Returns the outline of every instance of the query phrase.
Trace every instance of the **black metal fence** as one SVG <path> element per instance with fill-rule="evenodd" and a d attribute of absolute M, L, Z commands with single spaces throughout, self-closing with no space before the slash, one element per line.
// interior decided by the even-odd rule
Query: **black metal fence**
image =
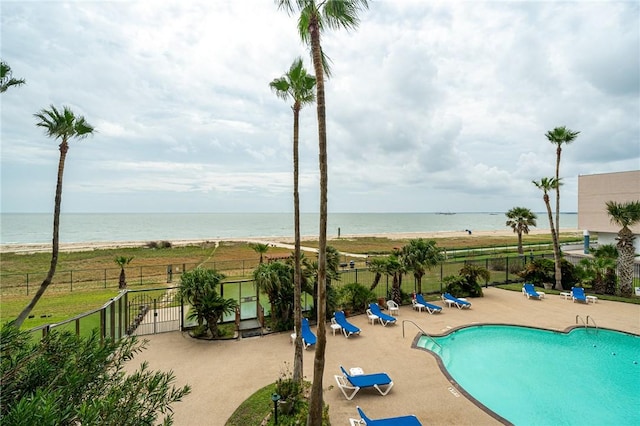
<path fill-rule="evenodd" d="M 48 324 L 34 328 L 30 332 L 44 335 L 53 329 L 68 330 L 80 335 L 88 334 L 94 329 L 98 329 L 103 338 L 119 338 L 125 335 L 144 335 L 184 329 L 190 325 L 187 315 L 189 310 L 178 297 L 177 287 L 166 285 L 164 273 L 161 288 L 129 289 L 120 293 L 100 308 L 77 316 L 57 324 Z M 466 263 L 472 263 L 485 268 L 490 272 L 491 278 L 483 284 L 487 286 L 522 281 L 517 274 L 534 257 L 526 256 L 515 257 L 498 257 L 472 261 L 446 262 L 426 273 L 419 284 L 412 274 L 404 274 L 401 286 L 402 293 L 409 294 L 420 291 L 426 294 L 438 294 L 443 292 L 443 277 L 457 274 Z M 243 280 L 229 280 L 223 283 L 221 293 L 226 298 L 234 298 L 238 303 L 238 312 L 224 317 L 221 322 L 229 322 L 257 318 L 263 310 L 268 315 L 268 298 L 264 295 L 259 295 L 253 281 L 249 279 Z M 359 268 L 355 267 L 340 270 L 339 280 L 334 281 L 330 284 L 336 289 L 345 284 L 358 283 L 370 288 L 376 279 L 376 274 L 365 267 Z M 374 290 L 376 297 L 389 299 L 391 294 L 392 278 L 383 274 Z M 636 287 L 640 286 L 640 264 L 635 263 L 634 268 L 634 282 Z M 302 304 L 308 309 L 312 304 L 311 296 L 304 293 Z M 565 258 L 576 265 L 583 257 L 564 254 Z"/>
<path fill-rule="evenodd" d="M 181 274 L 199 266 L 215 269 L 223 273 L 231 279 L 238 279 L 249 276 L 259 263 L 259 259 L 244 259 L 240 260 L 214 261 L 202 263 L 173 263 L 162 265 L 152 265 L 126 266 L 125 269 L 128 288 L 134 289 L 162 285 L 174 285 L 179 283 Z M 83 290 L 112 289 L 118 288 L 119 282 L 120 268 L 116 267 L 109 268 L 70 270 L 58 269 L 47 291 L 52 292 L 69 292 Z M 46 271 L 23 273 L 8 273 L 0 272 L 0 295 L 28 295 L 36 292 L 46 275 Z M 513 247 L 501 246 L 474 249 L 446 250 L 448 262 L 462 262 L 461 258 L 469 258 L 475 256 L 501 257 L 510 250 L 513 254 Z M 343 272 L 358 269 L 366 269 L 368 264 L 368 258 L 349 258 L 345 255 L 340 267 Z M 545 244 L 527 246 L 527 250 L 549 248 Z"/>
<path fill-rule="evenodd" d="M 125 267 L 127 286 L 134 289 L 165 284 L 173 285 L 179 282 L 182 273 L 200 266 L 219 270 L 231 278 L 243 277 L 251 273 L 259 265 L 257 260 L 239 260 L 237 261 L 223 261 L 200 263 L 186 263 L 162 265 L 135 266 Z M 65 270 L 57 271 L 47 291 L 52 292 L 69 292 L 82 290 L 117 289 L 119 284 L 120 268 L 105 268 L 103 269 Z M 48 272 L 16 273 L 0 273 L 0 295 L 28 295 L 36 292 Z"/>
<path fill-rule="evenodd" d="M 238 261 L 210 262 L 202 264 L 188 263 L 153 266 L 141 266 L 125 268 L 128 288 L 133 290 L 163 285 L 170 286 L 179 284 L 181 274 L 198 266 L 216 269 L 224 273 L 232 280 L 247 276 L 257 267 L 258 262 L 254 260 L 240 260 Z M 531 256 L 508 256 L 498 255 L 477 260 L 449 260 L 426 274 L 422 280 L 422 292 L 434 293 L 442 290 L 441 283 L 444 276 L 457 275 L 464 263 L 472 263 L 486 268 L 491 273 L 491 278 L 487 285 L 521 281 L 517 274 L 526 264 L 536 257 L 554 257 L 550 254 Z M 61 271 L 57 272 L 47 292 L 69 292 L 81 290 L 118 289 L 120 268 L 109 268 L 105 269 Z M 0 273 L 0 296 L 11 295 L 28 295 L 35 292 L 46 275 L 46 271 L 38 273 Z M 367 285 L 373 283 L 374 275 L 368 269 L 366 259 L 356 259 L 351 262 L 342 264 L 340 282 L 345 283 L 356 282 Z M 406 274 L 403 280 L 402 291 L 415 292 L 418 286 L 411 274 Z M 384 298 L 388 292 L 389 277 L 381 277 L 380 289 L 374 290 Z M 634 287 L 640 287 L 640 263 L 634 263 Z M 564 258 L 576 265 L 584 257 L 565 253 Z"/>

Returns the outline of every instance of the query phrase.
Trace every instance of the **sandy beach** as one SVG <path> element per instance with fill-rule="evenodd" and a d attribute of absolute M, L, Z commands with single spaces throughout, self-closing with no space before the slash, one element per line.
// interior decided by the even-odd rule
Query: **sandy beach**
<path fill-rule="evenodd" d="M 369 237 L 375 237 L 392 239 L 437 238 L 451 238 L 458 237 L 473 238 L 491 236 L 514 236 L 513 230 L 505 229 L 504 230 L 476 231 L 471 234 L 463 230 L 459 231 L 420 232 L 408 233 L 379 233 L 368 235 L 359 235 L 349 234 L 341 235 L 340 240 Z M 256 243 L 265 243 L 289 249 L 294 242 L 294 236 L 266 236 L 264 237 L 245 237 L 233 238 L 199 239 L 169 240 L 174 247 L 202 244 L 208 242 L 232 241 Z M 64 252 L 83 251 L 88 251 L 100 249 L 133 248 L 146 246 L 149 241 L 114 241 L 108 242 L 99 241 L 95 242 L 60 243 L 60 251 Z M 0 245 L 0 253 L 29 253 L 46 252 L 51 250 L 51 244 L 6 244 Z M 534 229 L 529 231 L 529 235 L 536 235 L 547 234 L 551 231 L 544 229 Z M 307 235 L 302 237 L 302 241 L 308 241 L 319 240 L 317 235 Z M 582 232 L 575 229 L 563 229 L 561 233 L 574 232 L 580 237 Z M 337 240 L 338 236 L 328 237 L 328 241 Z"/>

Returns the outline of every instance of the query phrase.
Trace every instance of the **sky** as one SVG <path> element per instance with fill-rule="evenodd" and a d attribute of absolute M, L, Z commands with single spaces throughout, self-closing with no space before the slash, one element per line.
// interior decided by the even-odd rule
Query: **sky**
<path fill-rule="evenodd" d="M 545 212 L 543 194 L 531 181 L 555 175 L 556 148 L 544 135 L 559 125 L 581 133 L 575 141 L 561 150 L 561 211 L 577 212 L 578 175 L 640 170 L 640 2 L 371 0 L 356 30 L 333 30 L 322 33 L 322 48 L 331 61 L 332 76 L 325 82 L 329 179 L 328 212 L 503 212 L 517 206 Z M 33 115 L 44 108 L 68 106 L 97 129 L 93 137 L 71 141 L 65 165 L 62 212 L 293 212 L 292 102 L 280 99 L 270 90 L 269 82 L 285 74 L 296 57 L 302 57 L 306 68 L 313 74 L 309 51 L 297 35 L 296 16 L 290 16 L 268 0 L 0 1 L 0 56 L 26 84 L 1 94 L 1 212 L 53 212 L 59 142 L 46 136 Z M 319 176 L 316 107 L 310 104 L 300 115 L 300 200 L 303 213 L 319 211 Z"/>

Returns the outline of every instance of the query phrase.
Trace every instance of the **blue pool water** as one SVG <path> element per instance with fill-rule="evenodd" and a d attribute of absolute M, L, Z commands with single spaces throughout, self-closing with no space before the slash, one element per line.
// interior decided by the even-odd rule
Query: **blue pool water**
<path fill-rule="evenodd" d="M 435 338 L 440 348 L 426 337 L 419 339 L 418 346 L 432 350 L 440 356 L 449 374 L 472 396 L 493 411 L 516 425 L 640 425 L 640 337 L 614 331 L 579 328 L 567 333 L 515 326 L 482 325 L 460 329 L 446 336 Z"/>

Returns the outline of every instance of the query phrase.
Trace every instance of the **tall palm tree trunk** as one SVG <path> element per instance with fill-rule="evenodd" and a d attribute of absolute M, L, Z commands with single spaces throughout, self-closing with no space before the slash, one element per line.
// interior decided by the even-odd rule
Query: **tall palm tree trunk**
<path fill-rule="evenodd" d="M 293 381 L 301 382 L 303 377 L 303 349 L 301 327 L 302 314 L 301 301 L 301 283 L 302 279 L 301 268 L 301 247 L 300 224 L 299 191 L 299 113 L 300 109 L 294 106 L 293 149 L 294 177 L 294 231 L 295 237 L 294 260 L 294 324 L 296 332 L 294 355 Z"/>
<path fill-rule="evenodd" d="M 562 150 L 559 144 L 557 148 L 556 171 L 556 181 L 558 182 L 558 186 L 556 188 L 556 206 L 555 227 L 557 232 L 560 232 L 560 226 L 559 222 L 560 214 L 560 186 L 559 181 L 560 183 L 559 171 L 561 158 L 561 154 Z"/>
<path fill-rule="evenodd" d="M 53 233 L 52 246 L 52 254 L 49 271 L 32 299 L 29 303 L 18 316 L 14 323 L 17 328 L 21 326 L 51 283 L 56 270 L 59 250 L 59 232 L 60 212 L 62 191 L 63 177 L 66 156 L 68 149 L 68 144 L 65 138 L 59 146 L 60 155 L 58 167 L 57 180 L 54 209 Z"/>
<path fill-rule="evenodd" d="M 374 276 L 374 279 L 370 287 L 371 292 L 372 291 L 376 288 L 379 283 L 382 276 L 383 275 L 379 272 L 376 272 Z"/>
<path fill-rule="evenodd" d="M 522 255 L 524 254 L 523 250 L 522 239 L 522 230 L 518 229 L 517 235 L 518 239 L 518 252 L 521 256 Z"/>
<path fill-rule="evenodd" d="M 126 274 L 124 268 L 125 267 L 122 267 L 120 272 L 119 279 L 119 289 L 121 290 L 126 288 Z"/>
<path fill-rule="evenodd" d="M 633 243 L 634 237 L 633 232 L 626 226 L 619 230 L 617 247 L 619 255 L 617 261 L 617 265 L 620 285 L 616 291 L 617 296 L 630 297 L 633 292 L 633 269 L 635 254 L 635 249 Z"/>
<path fill-rule="evenodd" d="M 401 303 L 401 295 L 400 291 L 401 283 L 401 274 L 396 272 L 393 276 L 392 291 L 392 298 L 396 303 L 400 305 Z"/>
<path fill-rule="evenodd" d="M 317 314 L 317 340 L 314 361 L 314 373 L 310 397 L 309 410 L 307 421 L 308 426 L 322 426 L 323 390 L 323 378 L 325 362 L 326 336 L 325 324 L 326 312 L 326 280 L 327 274 L 326 270 L 327 222 L 327 195 L 328 183 L 327 160 L 326 121 L 324 83 L 324 75 L 321 55 L 320 32 L 317 13 L 312 13 L 309 22 L 309 27 L 314 69 L 316 78 L 317 102 L 317 111 L 319 146 L 320 192 L 319 246 L 318 251 L 318 291 Z"/>
<path fill-rule="evenodd" d="M 562 290 L 562 286 L 561 263 L 561 258 L 558 240 L 557 232 L 554 225 L 551 207 L 549 198 L 547 194 L 544 194 L 544 199 L 548 214 L 550 225 L 551 231 L 554 250 L 555 277 L 556 284 L 554 288 L 557 290 Z"/>

